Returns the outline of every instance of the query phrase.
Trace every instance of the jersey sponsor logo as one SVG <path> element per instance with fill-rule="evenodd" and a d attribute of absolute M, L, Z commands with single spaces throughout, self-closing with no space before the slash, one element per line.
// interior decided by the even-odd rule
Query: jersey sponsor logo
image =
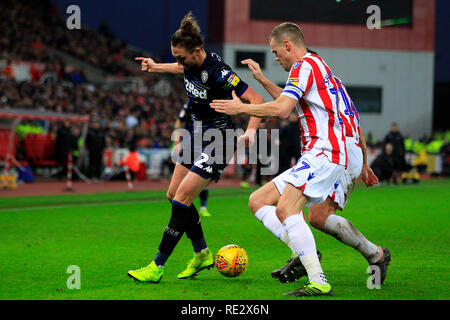
<path fill-rule="evenodd" d="M 208 72 L 205 70 L 201 72 L 201 78 L 203 83 L 206 83 L 208 79 Z"/>
<path fill-rule="evenodd" d="M 207 99 L 207 90 L 198 87 L 193 83 L 186 79 L 185 78 L 185 83 L 186 91 L 194 96 L 194 97 L 202 99 Z"/>
<path fill-rule="evenodd" d="M 231 84 L 231 85 L 235 87 L 240 81 L 240 79 L 237 75 L 233 74 L 228 78 L 227 82 Z"/>

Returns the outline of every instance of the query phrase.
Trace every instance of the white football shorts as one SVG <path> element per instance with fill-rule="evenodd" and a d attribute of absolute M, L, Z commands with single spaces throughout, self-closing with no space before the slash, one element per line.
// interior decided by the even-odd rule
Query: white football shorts
<path fill-rule="evenodd" d="M 334 188 L 329 195 L 334 201 L 338 206 L 340 210 L 343 210 L 353 190 L 357 180 L 361 174 L 363 163 L 363 155 L 362 150 L 358 143 L 355 139 L 351 137 L 346 137 L 346 144 L 348 159 L 347 168 L 344 173 L 342 177 L 334 184 Z"/>
<path fill-rule="evenodd" d="M 313 204 L 324 202 L 331 192 L 332 192 L 335 182 L 339 180 L 344 173 L 346 167 L 331 162 L 325 154 L 321 152 L 316 155 L 312 152 L 304 152 L 294 167 L 287 170 L 272 180 L 277 188 L 280 194 L 282 194 L 287 184 L 288 183 L 301 190 L 305 195 L 309 197 L 309 201 L 305 207 L 309 207 Z"/>

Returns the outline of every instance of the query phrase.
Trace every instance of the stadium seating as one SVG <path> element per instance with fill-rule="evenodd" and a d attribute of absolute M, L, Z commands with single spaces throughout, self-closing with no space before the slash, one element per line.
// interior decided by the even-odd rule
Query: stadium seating
<path fill-rule="evenodd" d="M 0 162 L 2 162 L 6 160 L 6 156 L 8 152 L 9 141 L 10 137 L 10 131 L 6 130 L 0 130 Z M 17 137 L 15 137 L 10 154 L 15 157 L 15 151 L 17 143 Z"/>
<path fill-rule="evenodd" d="M 8 146 L 8 141 L 9 140 L 5 139 L 4 131 L 0 131 L 0 161 L 4 161 L 5 160 Z"/>
<path fill-rule="evenodd" d="M 57 162 L 53 159 L 54 153 L 54 143 L 52 135 L 39 134 L 29 133 L 24 140 L 24 145 L 26 157 L 31 161 L 32 165 L 36 167 L 45 166 L 56 166 Z"/>
<path fill-rule="evenodd" d="M 9 130 L 0 130 L 0 163 L 5 163 L 7 154 L 8 153 L 9 141 L 11 133 Z M 18 143 L 19 145 L 19 140 L 17 136 L 15 134 L 12 146 L 10 151 L 10 155 L 14 158 L 16 157 L 16 150 Z M 28 166 L 28 162 L 26 161 L 16 161 L 22 166 Z M 10 165 L 14 165 L 10 158 L 8 162 Z"/>

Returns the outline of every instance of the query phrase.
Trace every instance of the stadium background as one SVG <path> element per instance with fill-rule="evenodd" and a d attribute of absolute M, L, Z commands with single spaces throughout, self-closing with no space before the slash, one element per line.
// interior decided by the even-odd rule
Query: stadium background
<path fill-rule="evenodd" d="M 173 61 L 169 50 L 170 37 L 187 11 L 191 10 L 198 19 L 206 39 L 206 48 L 217 51 L 246 81 L 267 99 L 267 95 L 247 70 L 239 65 L 241 59 L 251 57 L 261 63 L 264 72 L 276 83 L 283 85 L 286 75 L 274 60 L 266 39 L 272 28 L 296 10 L 282 11 L 290 5 L 289 1 L 267 1 L 264 10 L 253 0 L 183 1 L 174 0 L 162 1 L 79 1 L 59 0 L 47 1 L 5 0 L 0 3 L 0 165 L 2 172 L 0 199 L 5 244 L 16 235 L 19 245 L 34 247 L 41 240 L 25 240 L 27 232 L 11 232 L 17 225 L 43 222 L 15 213 L 15 209 L 43 208 L 65 204 L 80 206 L 76 211 L 84 218 L 82 204 L 104 201 L 108 203 L 134 201 L 129 207 L 139 210 L 141 201 L 164 198 L 163 193 L 108 193 L 99 198 L 98 193 L 126 191 L 128 185 L 123 181 L 116 182 L 103 180 L 119 168 L 118 163 L 128 153 L 131 146 L 136 146 L 141 157 L 143 170 L 133 185 L 134 191 L 163 190 L 167 186 L 170 170 L 164 163 L 170 152 L 172 130 L 185 99 L 182 77 L 144 74 L 133 60 L 137 56 L 148 56 L 162 62 Z M 415 190 L 402 186 L 396 192 L 411 200 L 407 210 L 434 214 L 439 226 L 432 238 L 438 242 L 440 233 L 444 239 L 442 247 L 429 244 L 429 253 L 439 249 L 445 254 L 435 261 L 446 265 L 448 219 L 438 213 L 448 212 L 448 194 L 448 179 L 438 179 L 449 174 L 450 137 L 447 106 L 450 92 L 449 31 L 449 4 L 447 0 L 364 1 L 319 1 L 297 1 L 298 5 L 330 4 L 332 10 L 338 6 L 342 15 L 311 13 L 316 23 L 307 14 L 292 20 L 302 26 L 308 46 L 319 53 L 344 81 L 360 113 L 369 147 L 369 162 L 381 153 L 392 122 L 396 122 L 405 139 L 406 161 L 419 169 L 421 183 Z M 238 190 L 242 172 L 241 166 L 229 166 L 224 178 L 215 188 L 228 188 L 217 192 L 217 215 L 229 209 L 240 219 L 237 208 L 227 208 L 227 197 L 239 194 L 242 199 L 235 201 L 245 208 L 249 191 Z M 385 10 L 391 14 L 382 30 L 368 30 L 365 24 L 368 14 L 364 13 L 356 18 L 345 8 L 355 4 L 365 8 L 370 3 L 380 5 L 382 17 Z M 94 123 L 98 123 L 105 140 L 102 162 L 102 174 L 97 182 L 89 156 L 99 145 L 88 146 L 85 140 L 94 129 Z M 89 193 L 94 195 L 76 198 L 72 192 L 62 198 L 50 197 L 62 192 L 67 186 L 67 156 L 70 152 L 78 169 L 91 180 L 89 185 L 81 181 L 74 184 L 75 193 Z M 68 30 L 66 26 L 66 7 L 74 4 L 81 8 L 82 30 Z M 2 298 L 38 297 L 51 298 L 60 297 L 34 292 L 32 296 L 12 289 L 15 280 L 7 280 L 0 294 Z M 382 185 L 378 194 L 379 203 L 396 206 L 392 188 Z M 439 196 L 438 201 L 421 211 L 418 196 Z M 359 210 L 368 207 L 363 198 L 371 193 L 360 189 L 355 196 Z M 266 125 L 268 129 L 286 126 L 287 121 L 271 120 Z M 219 234 L 232 241 L 222 230 L 223 222 L 218 216 L 215 222 Z M 372 208 L 368 215 L 380 224 L 384 221 Z M 243 128 L 246 123 L 246 117 L 236 117 L 237 126 Z M 406 211 L 394 219 L 398 224 L 409 216 Z M 430 298 L 447 297 L 445 292 L 434 295 L 424 289 Z M 360 217 L 359 223 L 374 227 L 364 217 Z M 422 297 L 421 292 L 412 290 L 409 297 Z M 3 258 L 0 270 L 7 271 L 9 267 Z M 400 242 L 408 239 L 410 229 L 406 229 Z M 111 205 L 110 212 L 119 215 L 120 210 Z M 413 228 L 418 230 L 422 224 L 419 218 Z M 402 299 L 401 293 L 396 292 L 390 297 Z M 249 227 L 256 229 L 254 221 L 249 218 Z M 2 247 L 1 253 L 6 256 L 9 249 Z M 245 237 L 238 235 L 236 239 L 245 243 Z M 80 180 L 81 175 L 73 173 L 74 180 Z M 443 277 L 444 292 L 449 285 Z M 23 195 L 50 195 L 41 198 Z M 58 135 L 66 139 L 58 144 Z M 367 298 L 366 292 L 356 298 Z M 163 222 L 151 219 L 150 224 Z"/>
<path fill-rule="evenodd" d="M 126 155 L 131 144 L 137 144 L 146 167 L 147 177 L 158 178 L 168 174 L 162 167 L 171 144 L 170 137 L 177 114 L 186 98 L 176 93 L 182 91 L 182 83 L 177 78 L 163 75 L 143 75 L 133 60 L 135 56 L 150 56 L 159 61 L 171 61 L 169 37 L 178 27 L 179 21 L 188 10 L 192 10 L 198 19 L 205 36 L 207 48 L 217 51 L 250 85 L 260 91 L 266 100 L 271 98 L 240 63 L 243 58 L 251 57 L 260 63 L 264 72 L 275 82 L 282 85 L 286 76 L 273 58 L 267 43 L 267 35 L 283 16 L 290 17 L 289 3 L 267 2 L 263 8 L 254 1 L 166 1 L 159 3 L 145 1 L 121 2 L 56 0 L 52 2 L 41 1 L 32 5 L 25 2 L 3 2 L 4 36 L 13 36 L 3 41 L 1 65 L 2 72 L 1 109 L 8 108 L 80 114 L 100 123 L 106 138 L 104 165 L 109 173 L 114 171 L 119 160 Z M 368 14 L 361 10 L 368 6 L 368 1 L 331 1 L 327 11 L 316 9 L 324 6 L 316 2 L 306 1 L 304 5 L 311 8 L 312 12 L 297 9 L 309 47 L 319 52 L 345 82 L 361 114 L 362 121 L 371 149 L 370 162 L 381 152 L 383 140 L 393 122 L 397 123 L 406 143 L 409 164 L 415 162 L 427 163 L 427 174 L 445 174 L 445 158 L 440 149 L 448 142 L 448 123 L 445 119 L 449 66 L 445 36 L 446 20 L 442 13 L 449 9 L 446 1 L 407 1 L 389 4 L 379 1 L 383 23 L 390 24 L 379 30 L 369 30 L 366 25 Z M 65 156 L 54 146 L 61 121 L 21 121 L 11 152 L 24 167 L 30 166 L 36 178 L 54 176 L 49 168 L 63 166 Z M 5 164 L 13 121 L 4 116 L 2 122 L 0 161 Z M 68 5 L 77 4 L 81 10 L 82 30 L 65 29 Z M 75 159 L 81 171 L 89 176 L 89 151 L 85 143 L 78 141 L 81 157 Z M 85 139 L 89 128 L 77 123 L 75 135 Z M 48 138 L 35 143 L 31 136 L 27 137 L 28 131 L 45 134 Z M 11 21 L 16 8 L 22 8 L 25 17 L 31 18 Z M 36 98 L 39 83 L 47 83 L 44 98 Z M 240 168 L 229 167 L 228 176 L 240 176 Z M 274 120 L 267 127 L 274 128 L 284 124 Z M 245 126 L 245 118 L 237 119 L 239 128 Z M 37 8 L 36 13 L 27 12 L 27 8 Z M 354 18 L 355 4 L 360 14 Z M 32 28 L 41 19 L 39 28 Z M 310 22 L 313 15 L 318 22 Z M 333 16 L 333 11 L 342 13 Z"/>

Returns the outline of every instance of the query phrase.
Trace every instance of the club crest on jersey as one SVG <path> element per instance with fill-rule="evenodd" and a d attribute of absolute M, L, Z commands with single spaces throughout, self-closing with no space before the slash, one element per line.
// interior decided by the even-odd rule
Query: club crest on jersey
<path fill-rule="evenodd" d="M 208 79 L 208 72 L 205 70 L 201 72 L 201 79 L 203 83 L 206 83 Z"/>
<path fill-rule="evenodd" d="M 237 75 L 233 74 L 228 78 L 227 82 L 231 84 L 231 85 L 235 87 L 240 81 L 239 77 Z"/>

